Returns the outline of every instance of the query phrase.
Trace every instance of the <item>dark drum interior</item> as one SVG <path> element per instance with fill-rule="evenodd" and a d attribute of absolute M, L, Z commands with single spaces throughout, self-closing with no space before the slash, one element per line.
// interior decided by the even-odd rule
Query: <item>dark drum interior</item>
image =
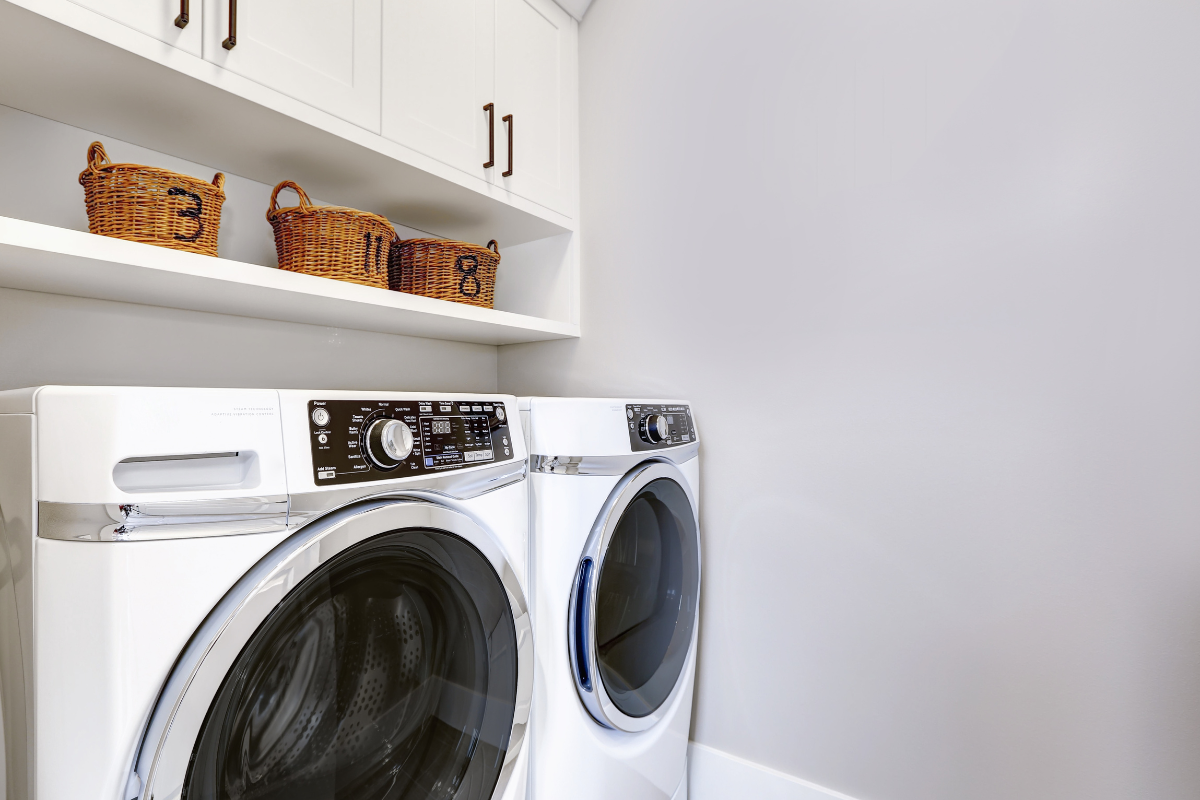
<path fill-rule="evenodd" d="M 486 800 L 492 796 L 507 750 L 513 721 L 517 681 L 517 644 L 513 619 L 504 586 L 483 554 L 460 538 L 437 530 L 411 529 L 383 534 L 355 546 L 323 565 L 284 598 L 246 645 L 213 701 L 197 742 L 182 794 L 186 800 Z"/>
<path fill-rule="evenodd" d="M 596 600 L 595 627 L 599 672 L 609 697 L 621 712 L 632 717 L 647 717 L 668 699 L 685 665 L 697 616 L 699 572 L 698 533 L 691 505 L 680 484 L 666 477 L 649 482 L 631 501 L 620 518 L 601 561 Z"/>

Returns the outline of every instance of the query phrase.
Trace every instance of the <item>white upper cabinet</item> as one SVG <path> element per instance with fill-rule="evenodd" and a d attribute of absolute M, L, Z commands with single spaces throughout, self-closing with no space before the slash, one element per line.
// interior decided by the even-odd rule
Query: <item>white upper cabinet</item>
<path fill-rule="evenodd" d="M 576 23 L 552 0 L 384 0 L 383 136 L 560 213 L 573 217 L 576 146 Z"/>
<path fill-rule="evenodd" d="M 196 56 L 201 55 L 202 13 L 201 0 L 72 0 L 73 3 Z M 187 12 L 186 20 L 182 17 L 185 8 Z"/>
<path fill-rule="evenodd" d="M 381 0 L 245 0 L 240 3 L 223 0 L 204 0 L 204 28 L 203 57 L 212 63 L 376 133 L 380 131 Z"/>
<path fill-rule="evenodd" d="M 488 115 L 483 106 L 494 101 L 494 0 L 384 0 L 383 17 L 384 41 L 382 135 L 479 178 L 486 177 L 485 161 L 488 157 Z"/>
<path fill-rule="evenodd" d="M 572 215 L 576 150 L 576 73 L 577 23 L 552 0 L 496 0 L 496 34 L 495 41 L 497 128 L 497 159 L 492 179 L 514 193 L 568 215 Z M 509 144 L 513 159 L 509 163 Z"/>

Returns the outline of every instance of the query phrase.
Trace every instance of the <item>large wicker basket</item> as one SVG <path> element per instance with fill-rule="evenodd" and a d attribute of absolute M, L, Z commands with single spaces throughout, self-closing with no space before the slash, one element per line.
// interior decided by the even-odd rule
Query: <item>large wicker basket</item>
<path fill-rule="evenodd" d="M 119 238 L 216 257 L 218 237 L 224 194 L 224 175 L 218 172 L 210 183 L 168 170 L 127 163 L 111 163 L 101 142 L 93 142 L 88 148 L 88 167 L 78 177 L 84 189 L 90 233 Z"/>
<path fill-rule="evenodd" d="M 339 206 L 313 206 L 304 190 L 293 181 L 283 181 L 274 188 L 266 217 L 274 229 L 279 268 L 381 288 L 388 287 L 388 252 L 396 233 L 387 220 L 377 215 Z M 293 189 L 299 197 L 299 206 L 279 208 L 277 202 L 278 193 L 285 188 Z"/>
<path fill-rule="evenodd" d="M 458 241 L 434 239 L 396 240 L 392 245 L 389 269 L 389 289 L 488 308 L 493 308 L 496 272 L 500 257 L 497 242 L 493 240 L 485 247 Z"/>

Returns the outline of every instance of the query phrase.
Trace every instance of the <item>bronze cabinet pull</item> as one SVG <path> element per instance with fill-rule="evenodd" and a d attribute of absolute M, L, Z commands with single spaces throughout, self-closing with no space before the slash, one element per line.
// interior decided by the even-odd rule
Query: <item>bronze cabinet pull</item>
<path fill-rule="evenodd" d="M 186 28 L 189 22 L 189 8 L 190 4 L 189 0 L 180 0 L 180 12 L 173 24 L 180 29 Z"/>
<path fill-rule="evenodd" d="M 489 156 L 488 161 L 483 164 L 483 168 L 490 168 L 494 166 L 494 103 L 489 103 L 482 107 L 488 114 L 489 119 L 488 124 L 488 150 Z"/>
<path fill-rule="evenodd" d="M 237 13 L 237 0 L 229 0 L 229 9 L 228 36 L 222 43 L 222 47 L 227 50 L 232 50 L 236 45 Z"/>
<path fill-rule="evenodd" d="M 507 124 L 508 140 L 508 170 L 502 173 L 502 177 L 510 177 L 513 173 L 513 114 L 503 116 L 502 120 Z"/>

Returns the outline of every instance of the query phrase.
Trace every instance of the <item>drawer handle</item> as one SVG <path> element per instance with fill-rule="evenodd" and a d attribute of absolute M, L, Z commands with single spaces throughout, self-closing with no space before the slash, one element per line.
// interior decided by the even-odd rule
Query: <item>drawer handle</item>
<path fill-rule="evenodd" d="M 494 166 L 494 103 L 489 103 L 482 107 L 484 111 L 488 113 L 488 150 L 489 156 L 488 161 L 483 164 L 483 168 L 490 168 Z"/>
<path fill-rule="evenodd" d="M 502 173 L 502 177 L 510 177 L 513 173 L 513 114 L 503 116 L 502 120 L 507 124 L 508 142 L 508 170 Z"/>
<path fill-rule="evenodd" d="M 186 28 L 189 22 L 189 10 L 190 4 L 189 0 L 180 0 L 180 12 L 173 24 L 180 29 Z"/>
<path fill-rule="evenodd" d="M 228 15 L 229 19 L 228 36 L 222 43 L 222 47 L 227 50 L 232 50 L 236 45 L 237 19 L 237 0 L 229 0 L 229 6 Z"/>

